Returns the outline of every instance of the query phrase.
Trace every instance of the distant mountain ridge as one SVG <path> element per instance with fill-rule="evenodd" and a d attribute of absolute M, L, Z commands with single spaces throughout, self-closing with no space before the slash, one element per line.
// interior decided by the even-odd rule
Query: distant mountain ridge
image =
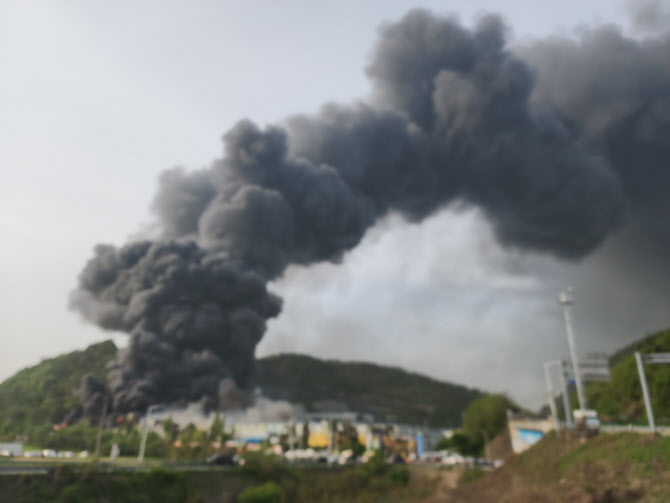
<path fill-rule="evenodd" d="M 483 392 L 458 385 L 443 382 L 396 368 L 367 363 L 324 360 L 297 354 L 280 354 L 259 359 L 255 385 L 261 388 L 264 395 L 274 399 L 283 399 L 302 405 L 309 411 L 318 410 L 328 403 L 352 411 L 370 413 L 380 420 L 448 427 L 460 424 L 461 414 L 471 400 L 483 396 Z M 0 439 L 24 434 L 32 428 L 59 423 L 71 409 L 80 403 L 75 393 L 84 375 L 91 374 L 103 381 L 107 372 L 106 365 L 116 354 L 117 348 L 111 340 L 91 345 L 86 349 L 54 357 L 22 370 L 0 384 Z"/>
<path fill-rule="evenodd" d="M 369 413 L 379 420 L 439 427 L 455 427 L 461 424 L 461 415 L 471 401 L 484 395 L 482 391 L 451 383 L 439 381 L 422 375 L 397 368 L 362 362 L 347 362 L 335 360 L 322 360 L 302 354 L 279 354 L 258 360 L 257 384 L 262 388 L 263 394 L 275 399 L 282 399 L 302 404 L 309 410 L 318 410 L 324 401 L 346 404 L 349 410 Z"/>

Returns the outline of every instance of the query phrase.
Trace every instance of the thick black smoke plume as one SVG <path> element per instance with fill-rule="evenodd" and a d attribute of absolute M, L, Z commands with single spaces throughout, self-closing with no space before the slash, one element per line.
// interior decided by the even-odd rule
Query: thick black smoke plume
<path fill-rule="evenodd" d="M 170 403 L 195 401 L 205 397 L 217 397 L 222 383 L 229 379 L 246 384 L 253 369 L 255 347 L 264 333 L 266 319 L 279 314 L 280 300 L 266 291 L 265 281 L 258 275 L 213 254 L 209 254 L 192 242 L 139 242 L 117 249 L 110 246 L 97 246 L 95 257 L 88 263 L 80 277 L 80 288 L 74 297 L 75 305 L 89 318 L 103 328 L 131 333 L 130 343 L 114 364 L 107 382 L 117 410 L 139 410 L 152 403 Z"/>
<path fill-rule="evenodd" d="M 137 410 L 155 402 L 178 402 L 218 396 L 220 382 L 230 377 L 243 389 L 253 369 L 254 348 L 263 335 L 266 319 L 279 314 L 279 300 L 266 291 L 266 282 L 281 275 L 288 265 L 338 260 L 382 216 L 393 210 L 416 222 L 452 202 L 480 206 L 503 245 L 574 259 L 591 252 L 630 215 L 644 215 L 648 222 L 669 221 L 670 77 L 668 70 L 669 39 L 641 42 L 628 39 L 611 29 L 586 33 L 580 42 L 546 41 L 515 54 L 506 47 L 505 28 L 498 16 L 484 16 L 472 30 L 453 20 L 417 10 L 382 30 L 367 72 L 374 88 L 371 102 L 347 106 L 328 104 L 316 115 L 290 118 L 284 125 L 262 128 L 243 120 L 224 136 L 225 155 L 209 169 L 190 173 L 175 169 L 162 174 L 154 205 L 163 233 L 161 241 L 133 243 L 121 248 L 100 245 L 81 275 L 72 304 L 98 326 L 131 334 L 130 346 L 117 358 L 108 384 L 117 410 Z"/>

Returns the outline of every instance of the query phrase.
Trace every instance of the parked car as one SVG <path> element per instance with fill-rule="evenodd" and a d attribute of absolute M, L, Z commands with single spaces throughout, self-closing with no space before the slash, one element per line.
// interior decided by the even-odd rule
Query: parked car
<path fill-rule="evenodd" d="M 481 468 L 494 468 L 494 463 L 492 460 L 485 458 L 477 458 L 475 461 L 475 466 Z"/>
<path fill-rule="evenodd" d="M 465 460 L 464 457 L 457 453 L 453 453 L 443 457 L 441 461 L 442 464 L 448 466 L 458 466 L 464 464 Z"/>
<path fill-rule="evenodd" d="M 213 466 L 234 466 L 237 464 L 235 458 L 230 455 L 220 453 L 216 453 L 207 458 L 206 463 Z"/>

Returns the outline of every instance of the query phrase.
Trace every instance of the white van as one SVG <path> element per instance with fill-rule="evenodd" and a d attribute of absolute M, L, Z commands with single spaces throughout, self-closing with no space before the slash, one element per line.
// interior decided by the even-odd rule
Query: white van
<path fill-rule="evenodd" d="M 575 424 L 578 428 L 582 427 L 588 430 L 597 432 L 599 430 L 600 424 L 599 418 L 596 411 L 588 409 L 584 410 L 577 409 L 573 411 L 573 416 Z"/>

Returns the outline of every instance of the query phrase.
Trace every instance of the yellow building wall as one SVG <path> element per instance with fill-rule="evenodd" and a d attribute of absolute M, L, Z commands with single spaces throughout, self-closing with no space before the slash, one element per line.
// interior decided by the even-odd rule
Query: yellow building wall
<path fill-rule="evenodd" d="M 329 437 L 327 433 L 314 432 L 310 432 L 308 439 L 308 446 L 313 448 L 317 448 L 328 447 L 329 443 Z"/>

